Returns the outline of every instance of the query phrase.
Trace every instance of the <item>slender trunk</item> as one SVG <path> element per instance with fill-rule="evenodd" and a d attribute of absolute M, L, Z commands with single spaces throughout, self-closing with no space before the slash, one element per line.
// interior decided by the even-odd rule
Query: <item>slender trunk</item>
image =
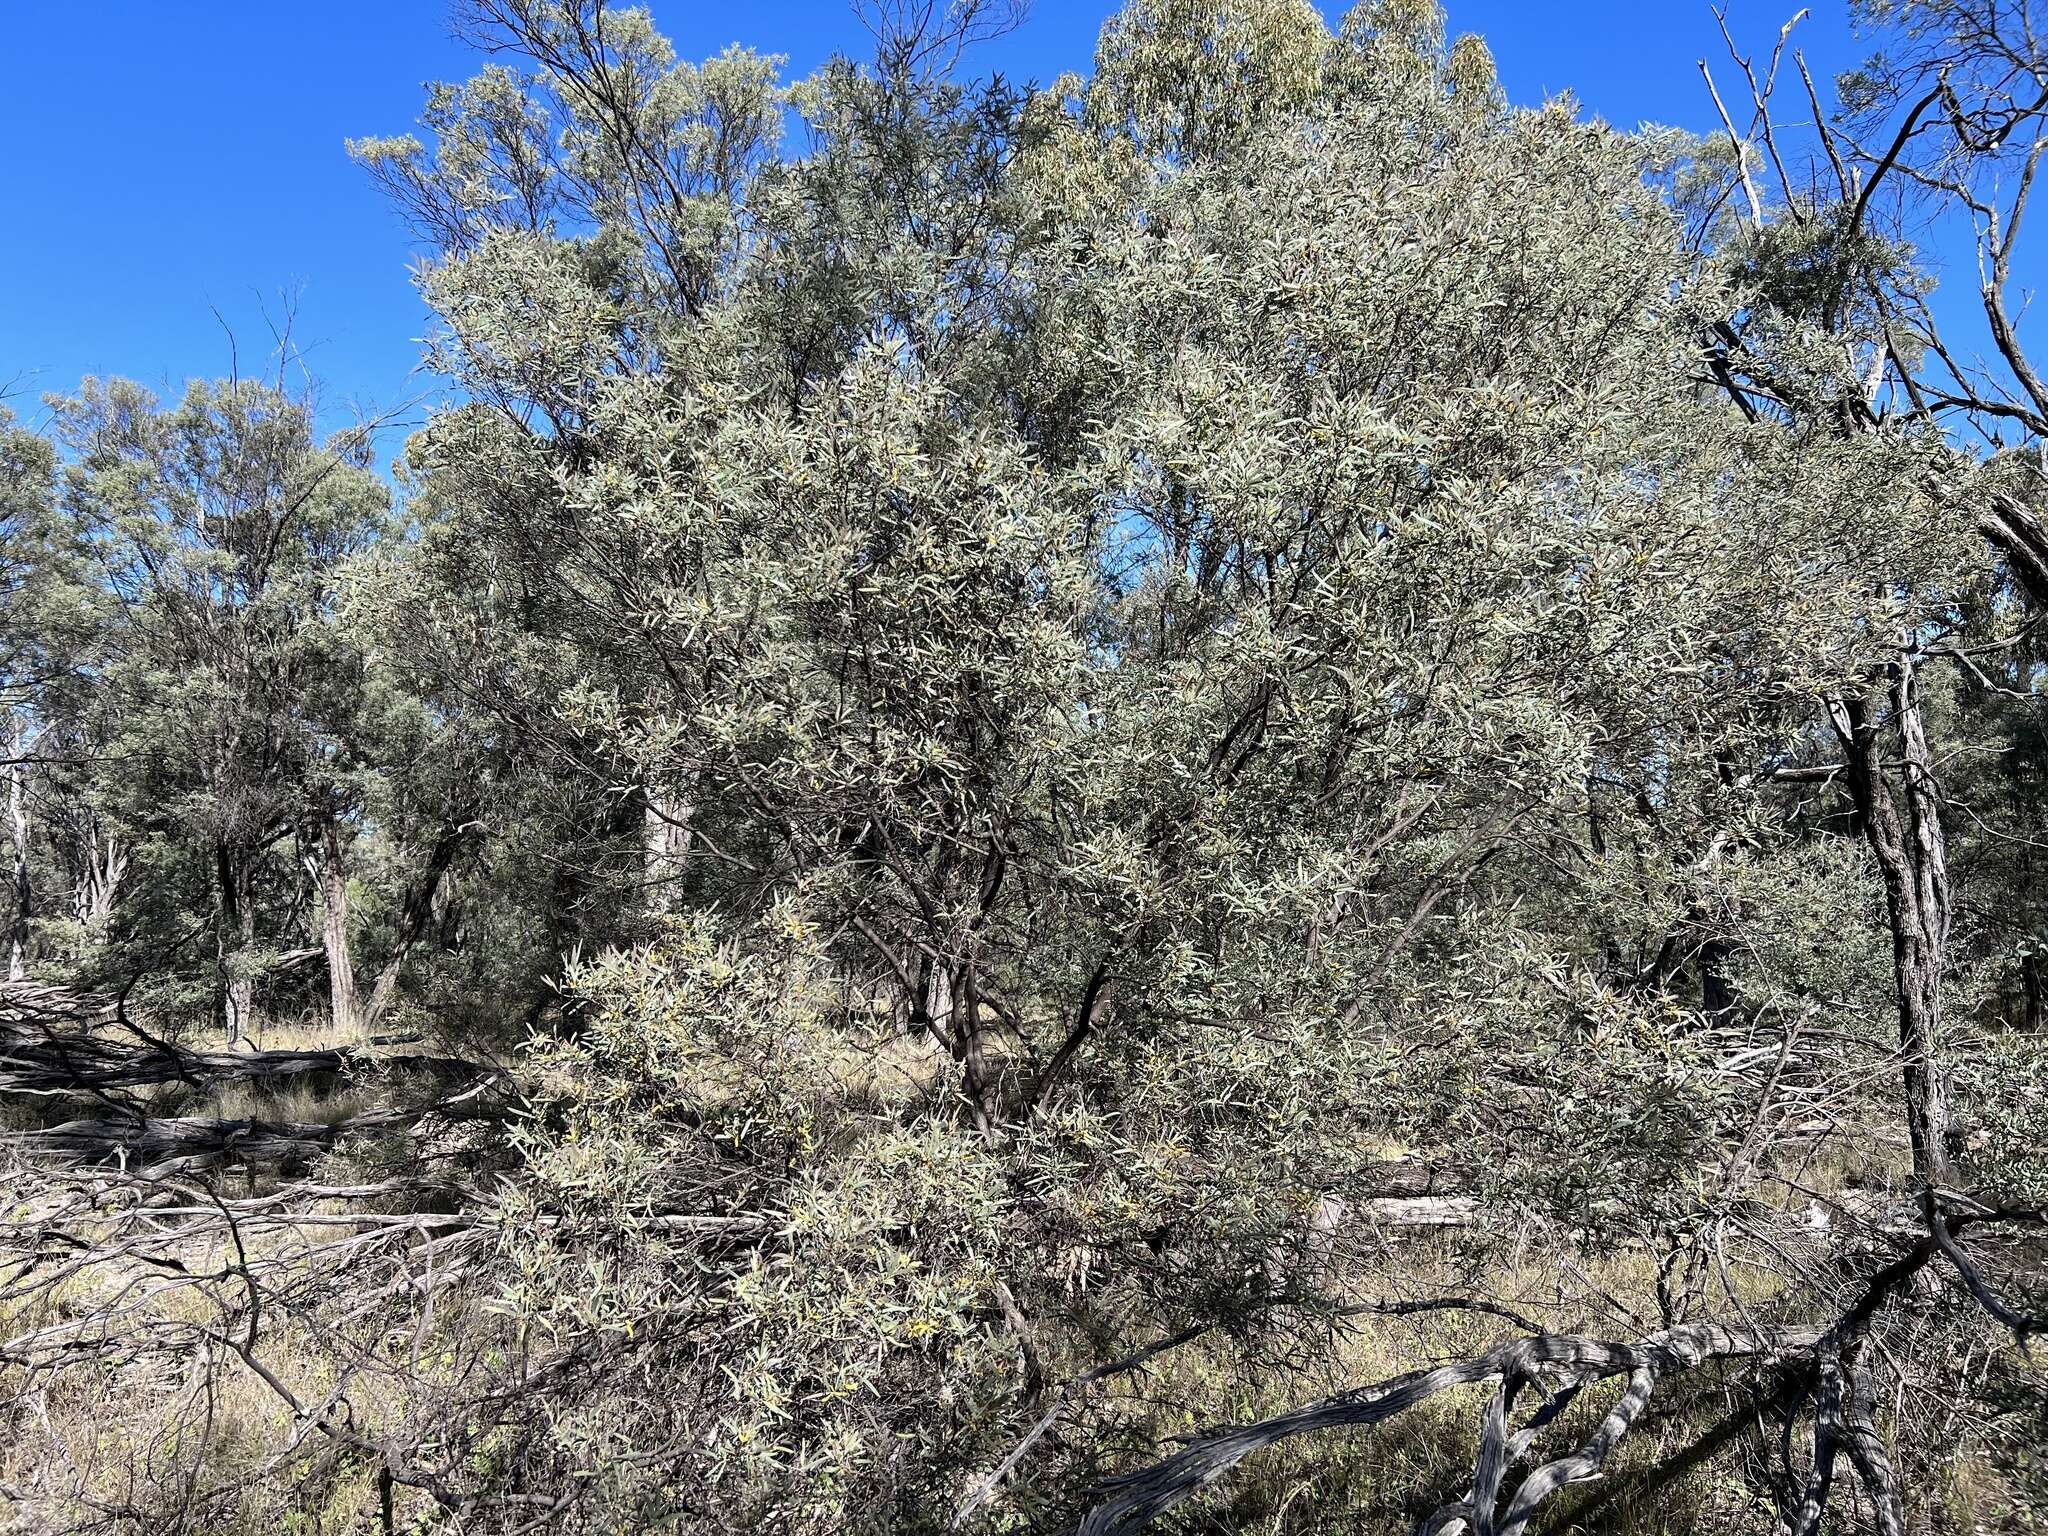
<path fill-rule="evenodd" d="M 113 912 L 127 867 L 128 857 L 126 849 L 113 833 L 107 833 L 103 846 L 95 844 L 97 871 L 85 920 L 88 929 L 96 939 L 104 939 L 112 925 Z"/>
<path fill-rule="evenodd" d="M 395 997 L 401 973 L 404 950 L 400 949 L 387 962 L 374 981 L 369 998 L 360 1013 L 360 1028 L 365 1032 L 375 1028 Z"/>
<path fill-rule="evenodd" d="M 954 1037 L 953 1017 L 954 1007 L 952 972 L 947 968 L 927 961 L 923 962 L 921 1009 L 924 1021 L 936 1038 L 950 1046 Z"/>
<path fill-rule="evenodd" d="M 317 865 L 318 888 L 321 905 L 321 936 L 328 966 L 331 1020 L 336 1030 L 350 1036 L 359 1033 L 363 1024 L 359 1016 L 350 932 L 351 909 L 346 864 L 339 827 L 331 817 L 322 821 L 313 860 Z"/>
<path fill-rule="evenodd" d="M 32 908 L 32 889 L 29 859 L 29 821 L 22 758 L 26 746 L 27 730 L 21 715 L 16 712 L 10 737 L 9 807 L 13 852 L 12 883 L 14 908 L 10 930 L 9 980 L 20 981 L 26 978 Z"/>
<path fill-rule="evenodd" d="M 216 937 L 217 961 L 222 980 L 223 1029 L 228 1044 L 238 1044 L 253 1027 L 255 988 L 254 961 L 255 921 L 248 857 L 224 843 L 215 844 L 217 904 Z"/>
<path fill-rule="evenodd" d="M 127 867 L 127 852 L 114 833 L 102 834 L 97 816 L 88 809 L 81 814 L 82 825 L 70 860 L 74 879 L 72 905 L 76 920 L 92 940 L 104 941 L 111 926 L 114 905 Z"/>
<path fill-rule="evenodd" d="M 1050 1102 L 1068 1066 L 1088 1039 L 1095 1033 L 1114 1000 L 1115 985 L 1110 969 L 1115 951 L 1104 956 L 1086 984 L 1075 1017 L 1075 1022 L 1040 1078 L 1033 1094 L 1031 1107 L 1033 1113 L 1042 1112 Z M 1341 1016 L 1343 1024 L 1348 1028 L 1362 1009 L 1363 997 L 1355 996 L 1344 1005 Z"/>
<path fill-rule="evenodd" d="M 242 967 L 247 963 L 241 949 L 228 952 L 227 961 L 230 968 L 225 988 L 224 1007 L 224 1031 L 227 1042 L 231 1045 L 240 1043 L 253 1029 L 255 983 L 253 975 Z"/>
<path fill-rule="evenodd" d="M 989 1071 L 983 1047 L 978 980 L 973 965 L 969 963 L 961 966 L 952 990 L 956 999 L 955 1022 L 956 1054 L 962 1066 L 964 1090 L 978 1128 L 985 1135 L 992 1135 L 999 1110 L 995 1083 Z"/>
<path fill-rule="evenodd" d="M 1728 967 L 1734 952 L 1733 946 L 1723 938 L 1715 937 L 1703 941 L 1699 951 L 1702 1012 L 1711 1026 L 1722 1027 L 1732 1022 L 1736 1014 L 1736 995 L 1728 977 Z"/>
<path fill-rule="evenodd" d="M 1925 1160 L 1919 1171 L 1932 1183 L 1946 1183 L 1950 1173 L 1946 1148 L 1948 1117 L 1946 1085 L 1939 1055 L 1943 981 L 1952 917 L 1952 901 L 1938 783 L 1920 705 L 1911 657 L 1903 663 L 1893 694 L 1905 748 L 1904 782 L 1910 855 L 1907 866 L 1915 888 L 1911 911 L 1918 917 L 1918 930 L 1909 939 L 1907 964 L 1920 991 L 1910 1032 L 1902 1027 L 1905 1091 L 1917 1138 L 1916 1155 Z"/>
<path fill-rule="evenodd" d="M 438 919 L 443 909 L 454 861 L 468 837 L 481 828 L 473 822 L 446 830 L 432 848 L 424 871 L 408 892 L 401 913 L 393 949 L 374 982 L 367 1005 L 360 1012 L 361 1028 L 367 1031 L 377 1024 L 395 997 L 405 957 L 426 928 Z"/>
<path fill-rule="evenodd" d="M 443 871 L 433 886 L 429 897 L 426 927 L 433 933 L 436 944 L 445 949 L 452 950 L 462 947 L 464 932 L 464 908 L 458 883 L 454 872 L 451 868 Z"/>
<path fill-rule="evenodd" d="M 1951 1177 L 1946 1141 L 1948 1110 L 1939 1057 L 1943 976 L 1952 910 L 1944 840 L 1939 815 L 1939 792 L 1920 708 L 1911 655 L 1901 662 L 1890 696 L 1903 743 L 1905 811 L 1903 818 L 1884 773 L 1881 731 L 1862 699 L 1831 699 L 1829 714 L 1846 752 L 1849 782 L 1867 841 L 1881 869 L 1894 945 L 1894 975 L 1907 1128 L 1916 1176 L 1929 1185 L 1945 1185 Z"/>

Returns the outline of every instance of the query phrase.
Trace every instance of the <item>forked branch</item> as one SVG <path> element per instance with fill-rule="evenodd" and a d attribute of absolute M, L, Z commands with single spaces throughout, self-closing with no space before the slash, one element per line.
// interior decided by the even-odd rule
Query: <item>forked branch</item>
<path fill-rule="evenodd" d="M 1465 1529 L 1505 1533 L 1522 1529 L 1545 1497 L 1566 1484 L 1593 1476 L 1639 1415 L 1659 1379 L 1712 1361 L 1786 1357 L 1810 1352 L 1824 1336 L 1820 1328 L 1791 1326 L 1733 1329 L 1714 1324 L 1696 1324 L 1662 1331 L 1635 1345 L 1576 1335 L 1546 1334 L 1512 1340 L 1473 1358 L 1405 1374 L 1368 1387 L 1352 1389 L 1252 1424 L 1222 1430 L 1196 1441 L 1171 1457 L 1114 1481 L 1080 1523 L 1077 1536 L 1126 1536 L 1218 1480 L 1253 1452 L 1303 1432 L 1375 1424 L 1394 1417 L 1446 1390 L 1488 1382 L 1517 1383 L 1549 1379 L 1565 1390 L 1625 1374 L 1629 1384 L 1595 1433 L 1576 1453 L 1541 1467 L 1519 1486 L 1501 1520 L 1477 1505 L 1499 1490 L 1499 1473 L 1531 1443 L 1528 1430 L 1509 1436 L 1505 1427 L 1509 1393 L 1505 1388 L 1489 1410 L 1487 1440 L 1471 1503 L 1439 1511 L 1431 1522 L 1440 1533 Z"/>

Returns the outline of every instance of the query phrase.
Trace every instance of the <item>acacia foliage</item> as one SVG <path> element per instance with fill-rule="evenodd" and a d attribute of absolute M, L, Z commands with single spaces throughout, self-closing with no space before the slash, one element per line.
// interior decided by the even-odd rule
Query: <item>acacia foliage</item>
<path fill-rule="evenodd" d="M 1649 173 L 1668 152 L 1552 108 L 1505 110 L 1476 41 L 1448 45 L 1433 7 L 1369 4 L 1333 34 L 1306 5 L 1136 4 L 1108 24 L 1093 75 L 1031 93 L 919 71 L 906 50 L 784 90 L 757 59 L 678 67 L 633 15 L 499 6 L 486 18 L 534 67 L 436 124 L 440 139 L 357 145 L 375 172 L 452 231 L 426 286 L 446 321 L 435 354 L 473 394 L 411 446 L 429 570 L 465 574 L 470 606 L 526 633 L 570 732 L 659 829 L 640 873 L 664 930 L 577 973 L 588 1028 L 552 1045 L 505 1238 L 522 1304 L 568 1336 L 650 1337 L 659 1380 L 689 1384 L 657 1418 L 706 1470 L 713 1519 L 936 1520 L 999 1448 L 1046 1362 L 1103 1358 L 1190 1323 L 1245 1321 L 1328 1287 L 1327 1213 L 1371 1209 L 1390 1148 L 1423 1147 L 1448 1177 L 1591 1240 L 1690 1255 L 1760 1191 L 1776 1083 L 1742 1067 L 1826 1016 L 1831 1070 L 1883 1070 L 1890 977 L 1873 873 L 1839 804 L 1796 804 L 1772 778 L 1827 753 L 1825 699 L 1865 688 L 1900 648 L 1998 600 L 1974 529 L 1955 514 L 1973 471 L 1928 428 L 1842 433 L 1825 411 L 1747 414 L 1707 373 L 1701 338 L 1739 314 L 1785 396 L 1824 403 L 1861 387 L 1821 329 L 1759 288 L 1753 267 L 1703 255 Z M 713 1210 L 773 1240 L 679 1237 L 660 1215 Z M 1019 1479 L 1020 1510 L 1086 1475 L 1082 1466 Z M 808 150 L 777 158 L 765 126 L 786 106 Z M 510 101 L 533 153 L 489 146 Z M 619 1411 L 594 1396 L 581 1435 Z"/>

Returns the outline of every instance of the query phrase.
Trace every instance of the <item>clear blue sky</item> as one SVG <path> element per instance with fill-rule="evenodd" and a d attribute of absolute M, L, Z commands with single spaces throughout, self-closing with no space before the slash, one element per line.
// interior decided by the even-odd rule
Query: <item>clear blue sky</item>
<path fill-rule="evenodd" d="M 14 147 L 0 161 L 0 388 L 13 379 L 14 406 L 33 419 L 40 392 L 69 390 L 86 373 L 122 373 L 169 392 L 190 375 L 226 373 L 230 360 L 223 320 L 239 339 L 245 368 L 271 348 L 265 313 L 279 314 L 281 293 L 296 293 L 298 337 L 338 424 L 353 404 L 388 410 L 426 387 L 414 370 L 425 319 L 408 274 L 412 252 L 399 220 L 342 153 L 344 137 L 404 131 L 415 123 L 425 80 L 467 78 L 480 61 L 451 35 L 443 0 L 0 0 L 0 99 L 7 103 Z M 1708 55 L 1726 94 L 1731 74 L 1706 0 L 1450 0 L 1451 27 L 1487 36 L 1512 99 L 1528 105 L 1569 87 L 1596 114 L 1629 127 L 1647 118 L 1705 129 L 1715 121 L 1696 67 Z M 846 0 L 651 0 L 657 22 L 686 57 L 705 57 L 733 41 L 789 55 L 792 73 L 805 73 L 833 51 L 864 52 L 866 38 Z M 1040 79 L 1087 66 L 1108 0 L 1037 0 L 1024 27 L 971 56 L 981 69 Z M 1840 0 L 1818 0 L 1797 35 L 1823 79 L 1858 56 Z M 1765 51 L 1791 0 L 1730 0 L 1731 26 Z"/>

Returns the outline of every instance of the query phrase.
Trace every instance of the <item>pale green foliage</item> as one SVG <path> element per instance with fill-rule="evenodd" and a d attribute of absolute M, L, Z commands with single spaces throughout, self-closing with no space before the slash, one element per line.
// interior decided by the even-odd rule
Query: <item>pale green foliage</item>
<path fill-rule="evenodd" d="M 91 601 L 77 583 L 76 553 L 59 518 L 56 500 L 57 455 L 49 439 L 17 425 L 13 413 L 0 405 L 0 708 L 11 712 L 27 702 L 33 690 L 50 686 L 64 670 Z"/>
<path fill-rule="evenodd" d="M 559 419 L 568 419 L 611 363 L 616 345 L 618 308 L 590 278 L 595 251 L 514 228 L 484 234 L 474 252 L 456 259 L 432 273 L 425 285 L 427 296 L 447 324 L 447 336 L 435 340 L 428 356 L 478 393 L 533 401 Z"/>
<path fill-rule="evenodd" d="M 834 1497 L 923 1421 L 934 1384 L 953 1413 L 986 1414 L 1006 1395 L 1013 1354 L 969 1319 L 988 1308 L 1005 1260 L 1006 1171 L 991 1149 L 947 1119 L 900 1124 L 884 1112 L 906 1095 L 852 1052 L 828 1019 L 832 977 L 792 910 L 763 934 L 724 943 L 701 921 L 683 925 L 650 957 L 606 961 L 577 980 L 605 1003 L 580 1041 L 549 1046 L 532 1063 L 552 1106 L 548 1128 L 528 1133 L 530 1180 L 500 1210 L 504 1244 L 521 1278 L 510 1295 L 536 1323 L 572 1338 L 594 1329 L 631 1339 L 648 1329 L 663 1352 L 682 1350 L 690 1397 L 660 1410 L 706 1453 L 705 1471 L 738 1520 L 767 1487 L 797 1501 L 778 1516 L 844 1517 Z M 731 1191 L 740 1238 L 769 1209 L 780 1240 L 721 1273 L 700 1268 L 705 1228 L 729 1218 L 700 1208 L 703 1180 L 721 1168 L 753 1168 Z M 674 1326 L 692 1315 L 716 1326 L 693 1344 Z M 680 1137 L 648 1140 L 649 1120 L 678 1127 Z M 678 1208 L 699 1212 L 669 1227 Z"/>
<path fill-rule="evenodd" d="M 143 954 L 152 1000 L 234 1013 L 256 1003 L 279 954 L 300 946 L 304 862 L 332 826 L 335 858 L 360 844 L 349 870 L 362 911 L 347 927 L 387 920 L 410 872 L 406 842 L 436 816 L 436 725 L 393 686 L 349 597 L 368 552 L 392 531 L 388 489 L 362 465 L 366 436 L 351 430 L 320 443 L 307 405 L 274 386 L 247 380 L 195 385 L 172 407 L 117 379 L 56 404 L 56 435 L 67 451 L 62 497 L 97 599 L 73 625 L 81 682 L 39 696 L 50 726 L 83 761 L 48 797 L 57 815 L 48 829 L 67 884 L 104 907 L 121 891 L 92 889 L 94 860 L 127 871 L 122 920 L 65 939 L 88 973 L 121 969 Z M 210 942 L 194 946 L 193 913 Z M 285 974 L 284 994 L 304 985 Z"/>
<path fill-rule="evenodd" d="M 1316 8 L 1305 0 L 1143 0 L 1112 18 L 1104 27 L 1088 98 L 1091 111 L 1104 125 L 1127 130 L 1142 151 L 1183 159 L 1233 148 L 1266 119 L 1300 110 L 1317 95 L 1331 37 Z"/>
<path fill-rule="evenodd" d="M 1689 1226 L 1750 1176 L 1701 1172 L 1746 1135 L 1754 1079 L 1730 1075 L 1699 947 L 1732 925 L 1757 936 L 1711 963 L 1760 1020 L 1809 1006 L 1879 1008 L 1889 981 L 1862 858 L 1789 829 L 1766 795 L 1767 772 L 1808 749 L 1817 697 L 1859 675 L 1973 579 L 1971 533 L 1926 487 L 1946 448 L 1913 435 L 1831 438 L 1746 419 L 1697 378 L 1701 327 L 1744 301 L 1645 171 L 1693 152 L 1580 123 L 1567 106 L 1509 114 L 1476 39 L 1450 46 L 1434 5 L 1374 5 L 1333 36 L 1308 6 L 1140 3 L 1105 28 L 1095 76 L 1023 100 L 835 68 L 792 92 L 819 149 L 723 186 L 744 229 L 717 284 L 659 296 L 606 266 L 669 227 L 635 208 L 644 168 L 604 162 L 587 226 L 454 242 L 426 287 L 450 326 L 440 364 L 489 400 L 546 413 L 546 435 L 474 406 L 444 413 L 411 449 L 437 551 L 525 598 L 531 668 L 592 767 L 691 828 L 678 917 L 575 975 L 582 1031 L 535 1047 L 525 1180 L 501 1209 L 509 1302 L 538 1327 L 646 1351 L 675 1398 L 642 1433 L 595 1400 L 561 1420 L 558 1454 L 673 1437 L 715 1481 L 729 1520 L 899 1529 L 935 1522 L 1019 1427 L 1018 1361 L 1095 1360 L 1193 1319 L 1251 1327 L 1326 1283 L 1335 1250 L 1313 1221 L 1372 1200 L 1377 1157 L 1426 1143 L 1484 1187 L 1618 1243 Z M 1854 383 L 1801 314 L 1778 315 L 1774 365 L 1825 393 Z M 633 21 L 613 41 L 632 80 L 682 77 Z M 624 1469 L 604 1485 L 620 1509 L 661 1504 L 655 1484 Z"/>
<path fill-rule="evenodd" d="M 125 931 L 158 943 L 190 911 L 216 938 L 189 986 L 250 978 L 345 902 L 391 964 L 434 922 L 409 994 L 512 1062 L 512 1129 L 451 1154 L 463 1292 L 441 1509 L 570 1510 L 597 1530 L 928 1531 L 987 1491 L 970 1524 L 1061 1529 L 1098 1476 L 1166 1437 L 1249 1410 L 1253 1388 L 1212 1402 L 1178 1364 L 1055 1401 L 1055 1385 L 1164 1340 L 1200 1340 L 1268 1391 L 1343 1376 L 1345 1309 L 1444 1279 L 1582 1327 L 1835 1316 L 1872 1247 L 1827 1247 L 1791 1214 L 1821 1164 L 1888 1194 L 1897 1182 L 1895 910 L 1832 724 L 1917 664 L 1916 710 L 1959 749 L 1940 768 L 1959 892 L 1948 987 L 1961 1162 L 1987 1190 L 2039 1191 L 2037 1050 L 1973 1035 L 2044 999 L 2031 885 L 2038 669 L 1968 510 L 1989 494 L 2039 504 L 2033 459 L 1970 460 L 1929 424 L 1878 417 L 1867 373 L 1913 253 L 1804 203 L 1758 232 L 1726 202 L 1742 147 L 1507 106 L 1483 41 L 1452 37 L 1434 0 L 1368 0 L 1333 30 L 1305 0 L 1138 0 L 1104 26 L 1093 74 L 1036 91 L 953 79 L 944 63 L 991 20 L 975 5 L 878 11 L 879 59 L 786 83 L 765 55 L 682 63 L 645 13 L 574 0 L 473 0 L 466 11 L 501 61 L 428 97 L 425 134 L 350 146 L 429 242 L 430 362 L 458 393 L 405 447 L 403 538 L 352 440 L 317 443 L 305 410 L 251 385 L 204 386 L 167 411 L 128 386 L 95 388 L 60 412 L 70 510 L 123 608 L 81 725 L 142 767 L 105 782 L 149 876 Z M 26 520 L 55 460 L 7 432 Z M 1923 1365 L 1950 1343 L 1911 1321 L 1887 1345 Z M 992 1486 L 985 1480 L 1055 1402 L 1065 1416 Z M 1384 1240 L 1408 1219 L 1451 1225 L 1426 1246 Z M 1407 1522 L 1411 1487 L 1358 1497 Z"/>
<path fill-rule="evenodd" d="M 737 197 L 778 143 L 787 99 L 776 78 L 778 60 L 735 47 L 701 66 L 679 61 L 643 10 L 553 4 L 551 0 L 510 0 L 480 9 L 524 30 L 532 75 L 494 64 L 468 83 L 433 85 L 421 123 L 432 135 L 431 147 L 415 135 L 352 140 L 348 150 L 403 207 L 419 235 L 449 253 L 476 254 L 491 232 L 513 230 L 550 236 L 595 233 L 610 268 L 597 282 L 631 310 L 696 307 L 713 293 L 742 240 Z M 596 55 L 605 60 L 602 70 L 578 67 Z"/>

